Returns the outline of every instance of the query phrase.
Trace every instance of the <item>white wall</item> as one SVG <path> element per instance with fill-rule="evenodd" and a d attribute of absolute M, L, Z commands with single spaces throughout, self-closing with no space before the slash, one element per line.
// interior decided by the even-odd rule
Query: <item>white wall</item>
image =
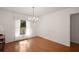
<path fill-rule="evenodd" d="M 6 42 L 10 42 L 14 40 L 14 23 L 12 15 L 14 15 L 12 13 L 0 10 L 0 24 L 3 28 L 4 30 L 4 34 L 6 38 Z"/>
<path fill-rule="evenodd" d="M 17 20 L 17 18 L 22 19 L 28 16 L 26 15 L 24 15 L 17 13 L 12 12 L 5 10 L 0 9 L 0 27 L 1 25 L 4 29 L 4 34 L 6 38 L 6 40 L 5 38 L 6 43 L 11 42 L 17 40 L 15 37 L 15 20 Z M 30 26 L 31 24 L 31 30 L 33 31 L 31 37 L 35 35 L 35 24 L 34 26 L 31 22 Z"/>
<path fill-rule="evenodd" d="M 38 29 L 38 36 L 40 36 L 48 39 L 52 41 L 54 41 L 67 46 L 70 46 L 70 16 L 71 14 L 79 12 L 79 8 L 69 8 L 67 9 L 63 9 L 65 10 L 58 11 L 54 13 L 51 13 L 47 15 L 40 17 L 40 22 L 38 24 L 39 28 Z"/>
<path fill-rule="evenodd" d="M 75 14 L 72 14 L 71 17 L 71 42 L 74 42 L 79 44 L 79 13 Z"/>

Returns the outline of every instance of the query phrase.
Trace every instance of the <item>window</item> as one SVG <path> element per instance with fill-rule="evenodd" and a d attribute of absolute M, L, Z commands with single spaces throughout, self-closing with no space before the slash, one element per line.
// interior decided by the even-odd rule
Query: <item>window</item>
<path fill-rule="evenodd" d="M 26 35 L 26 20 L 15 20 L 15 37 L 18 37 L 22 35 Z"/>
<path fill-rule="evenodd" d="M 24 20 L 20 20 L 20 35 L 25 35 L 26 33 L 26 21 Z"/>
<path fill-rule="evenodd" d="M 25 37 L 23 36 L 27 37 L 31 37 L 33 33 L 32 32 L 32 27 L 30 26 L 32 26 L 31 22 L 28 22 L 30 21 L 19 19 L 21 20 L 18 19 L 16 20 L 15 21 L 15 38 Z"/>

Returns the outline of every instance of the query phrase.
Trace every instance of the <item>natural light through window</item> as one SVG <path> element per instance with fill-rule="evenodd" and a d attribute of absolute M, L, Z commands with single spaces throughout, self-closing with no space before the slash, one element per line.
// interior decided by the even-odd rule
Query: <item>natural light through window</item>
<path fill-rule="evenodd" d="M 19 37 L 20 35 L 20 20 L 15 20 L 15 37 Z"/>
<path fill-rule="evenodd" d="M 26 24 L 25 29 L 22 33 L 21 22 L 23 20 L 16 20 L 15 23 L 15 37 L 18 37 L 16 38 L 21 37 L 19 38 L 24 37 L 22 38 L 27 37 L 31 37 L 32 35 L 32 31 L 31 22 L 30 22 L 26 20 L 25 19 L 26 23 L 25 21 Z M 24 34 L 24 32 L 25 32 L 25 33 Z"/>
<path fill-rule="evenodd" d="M 32 29 L 31 24 L 28 20 L 27 22 L 26 26 L 27 24 L 26 32 L 26 36 L 31 36 L 32 34 Z"/>

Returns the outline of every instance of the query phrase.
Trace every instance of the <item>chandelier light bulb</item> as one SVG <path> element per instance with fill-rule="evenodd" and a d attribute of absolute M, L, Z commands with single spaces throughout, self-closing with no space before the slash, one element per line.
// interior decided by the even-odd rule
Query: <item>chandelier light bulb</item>
<path fill-rule="evenodd" d="M 28 17 L 28 20 L 32 22 L 36 22 L 40 19 L 37 17 L 36 18 L 34 6 L 33 8 L 33 16 L 32 17 Z"/>

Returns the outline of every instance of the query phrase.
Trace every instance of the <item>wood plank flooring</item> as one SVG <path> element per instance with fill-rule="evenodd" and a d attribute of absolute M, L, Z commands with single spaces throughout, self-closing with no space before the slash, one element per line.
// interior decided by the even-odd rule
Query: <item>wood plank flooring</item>
<path fill-rule="evenodd" d="M 39 37 L 32 37 L 34 38 L 27 39 L 20 41 L 13 42 L 5 44 L 5 46 L 4 51 L 7 52 L 65 52 L 70 51 L 70 48 L 66 46 L 53 42 L 43 38 Z"/>
<path fill-rule="evenodd" d="M 71 42 L 71 44 L 70 51 L 73 52 L 79 52 L 79 44 Z"/>

